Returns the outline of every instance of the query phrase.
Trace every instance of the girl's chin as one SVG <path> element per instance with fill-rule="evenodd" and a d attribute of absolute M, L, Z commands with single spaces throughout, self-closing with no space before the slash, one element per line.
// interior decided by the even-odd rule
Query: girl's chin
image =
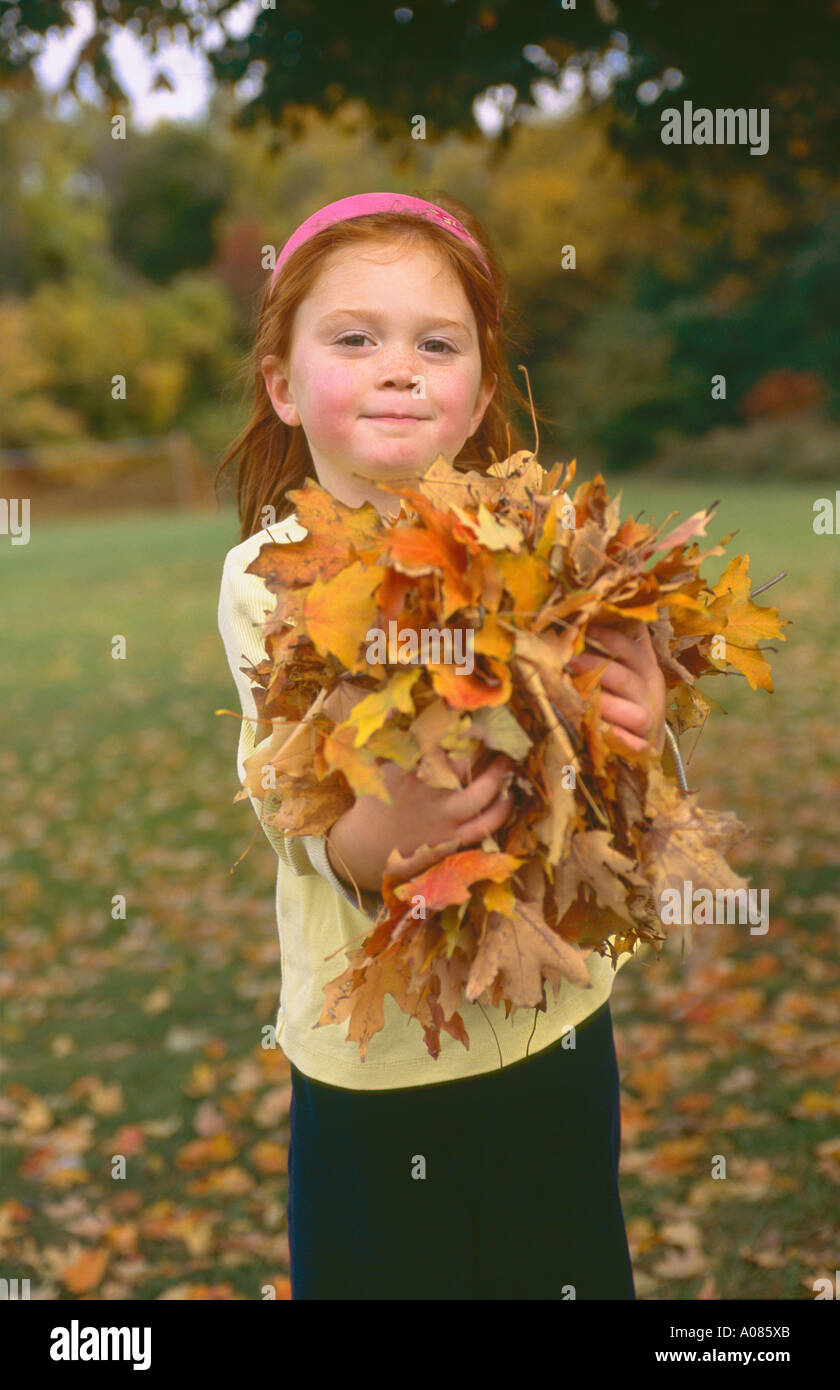
<path fill-rule="evenodd" d="M 408 475 L 421 476 L 442 454 L 449 462 L 451 457 L 439 448 L 431 452 L 425 451 L 420 459 L 407 453 L 404 457 L 367 458 L 362 467 L 366 476 L 373 480 L 377 477 L 389 477 L 401 472 Z"/>

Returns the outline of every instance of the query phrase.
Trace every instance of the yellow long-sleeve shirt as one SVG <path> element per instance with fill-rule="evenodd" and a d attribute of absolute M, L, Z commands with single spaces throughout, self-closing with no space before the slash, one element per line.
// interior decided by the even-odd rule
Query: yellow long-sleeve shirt
<path fill-rule="evenodd" d="M 622 953 L 616 966 L 593 951 L 586 960 L 592 988 L 577 987 L 564 980 L 556 1001 L 552 987 L 546 984 L 547 1012 L 535 1015 L 535 1010 L 520 1008 L 507 1020 L 503 1004 L 494 1009 L 464 1002 L 459 1009 L 469 1036 L 469 1050 L 442 1030 L 437 1060 L 427 1052 L 420 1023 L 404 1014 L 390 994 L 384 997 L 384 1028 L 373 1036 L 363 1062 L 357 1044 L 346 1039 L 348 1023 L 315 1027 L 324 1003 L 324 987 L 348 966 L 343 947 L 360 945 L 382 901 L 376 894 L 364 894 L 364 912 L 358 909 L 355 891 L 336 876 L 327 858 L 325 836 L 294 837 L 263 823 L 264 831 L 277 856 L 276 909 L 281 961 L 281 986 L 276 1028 L 277 1042 L 298 1071 L 319 1081 L 354 1090 L 381 1090 L 424 1085 L 483 1074 L 522 1060 L 533 1028 L 527 1056 L 533 1056 L 561 1038 L 564 1029 L 582 1022 L 609 997 L 616 972 L 634 953 Z M 256 665 L 267 656 L 261 637 L 265 618 L 275 607 L 275 598 L 259 576 L 244 573 L 265 543 L 301 540 L 306 534 L 293 515 L 231 548 L 224 561 L 218 612 L 219 628 L 243 712 L 237 755 L 239 781 L 244 782 L 244 762 L 255 750 L 257 712 L 249 677 L 240 669 L 246 662 Z M 262 809 L 258 799 L 250 797 L 258 817 Z M 270 793 L 264 807 L 271 809 Z"/>

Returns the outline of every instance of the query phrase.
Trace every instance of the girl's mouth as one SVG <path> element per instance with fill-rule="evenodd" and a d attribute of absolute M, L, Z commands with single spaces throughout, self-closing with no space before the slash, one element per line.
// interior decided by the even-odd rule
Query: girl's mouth
<path fill-rule="evenodd" d="M 419 417 L 390 415 L 380 415 L 382 416 L 363 417 L 387 423 L 404 424 L 415 424 L 421 422 Z"/>

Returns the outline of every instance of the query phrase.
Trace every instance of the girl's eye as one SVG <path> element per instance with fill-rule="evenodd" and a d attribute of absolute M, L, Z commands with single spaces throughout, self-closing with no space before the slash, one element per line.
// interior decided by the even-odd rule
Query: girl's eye
<path fill-rule="evenodd" d="M 348 339 L 362 339 L 368 336 L 360 332 L 348 332 L 341 336 L 337 341 L 340 345 L 349 345 Z M 443 340 L 433 338 L 424 341 L 428 343 L 435 343 L 439 344 L 448 351 L 452 352 L 454 349 L 447 343 Z M 437 353 L 433 355 L 442 355 Z"/>

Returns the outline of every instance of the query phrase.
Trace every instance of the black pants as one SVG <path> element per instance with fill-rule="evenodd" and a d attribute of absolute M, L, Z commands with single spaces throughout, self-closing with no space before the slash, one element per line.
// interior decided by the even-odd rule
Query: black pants
<path fill-rule="evenodd" d="M 635 1299 L 635 1290 L 619 1192 L 620 1111 L 619 1077 L 608 1001 L 577 1028 L 574 1050 L 557 1042 L 541 1053 L 493 1073 L 425 1086 L 366 1093 L 332 1086 L 307 1078 L 292 1065 L 288 1211 L 292 1299 Z"/>

